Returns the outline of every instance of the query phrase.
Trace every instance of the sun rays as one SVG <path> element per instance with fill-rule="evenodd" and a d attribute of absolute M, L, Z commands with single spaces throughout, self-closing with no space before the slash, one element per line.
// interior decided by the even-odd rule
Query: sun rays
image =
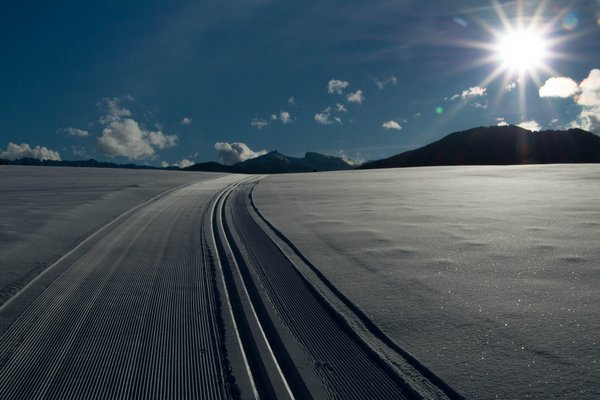
<path fill-rule="evenodd" d="M 502 4 L 496 0 L 492 0 L 491 4 L 496 18 L 480 19 L 472 18 L 487 34 L 483 39 L 462 41 L 458 45 L 467 48 L 478 49 L 482 55 L 471 60 L 464 66 L 465 69 L 489 67 L 489 72 L 477 85 L 481 87 L 486 87 L 495 81 L 500 80 L 500 88 L 512 88 L 508 90 L 498 90 L 496 97 L 496 103 L 516 86 L 518 90 L 519 108 L 522 118 L 526 115 L 527 102 L 526 89 L 529 81 L 540 88 L 546 76 L 561 76 L 555 66 L 561 60 L 569 59 L 569 55 L 560 50 L 562 44 L 579 36 L 573 30 L 577 22 L 568 8 L 547 10 L 548 0 L 541 0 L 534 9 L 529 8 L 531 3 L 524 0 Z"/>

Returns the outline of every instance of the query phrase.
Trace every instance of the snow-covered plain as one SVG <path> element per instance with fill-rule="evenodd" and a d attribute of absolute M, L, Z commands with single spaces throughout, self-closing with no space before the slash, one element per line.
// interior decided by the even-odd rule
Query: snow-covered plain
<path fill-rule="evenodd" d="M 253 195 L 258 209 L 278 228 L 347 296 L 357 305 L 390 337 L 467 398 L 600 398 L 600 165 L 544 165 L 537 166 L 445 167 L 268 176 L 258 184 Z"/>
<path fill-rule="evenodd" d="M 0 305 L 24 285 L 86 236 L 122 213 L 164 191 L 194 181 L 212 179 L 224 175 L 213 173 L 189 173 L 170 171 L 82 168 L 10 166 L 0 166 Z"/>

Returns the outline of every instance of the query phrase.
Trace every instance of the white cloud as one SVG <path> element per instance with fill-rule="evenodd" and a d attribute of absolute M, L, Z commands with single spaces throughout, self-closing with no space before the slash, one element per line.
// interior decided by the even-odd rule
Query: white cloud
<path fill-rule="evenodd" d="M 516 125 L 524 129 L 534 132 L 539 131 L 542 129 L 540 125 L 537 121 L 533 120 L 529 120 L 531 121 L 524 121 Z"/>
<path fill-rule="evenodd" d="M 561 97 L 563 98 L 573 96 L 573 100 L 581 107 L 580 113 L 575 120 L 566 125 L 569 128 L 579 128 L 596 133 L 600 132 L 600 69 L 592 69 L 587 77 L 577 85 L 575 81 L 567 77 L 555 77 L 547 80 L 540 90 L 540 97 Z"/>
<path fill-rule="evenodd" d="M 337 103 L 336 106 L 336 111 L 339 112 L 345 112 L 343 113 L 347 112 L 347 110 L 343 104 Z"/>
<path fill-rule="evenodd" d="M 273 122 L 279 120 L 283 124 L 287 124 L 293 122 L 294 120 L 291 115 L 288 111 L 282 111 L 278 114 L 271 114 L 268 119 L 254 118 L 250 123 L 251 126 L 257 129 L 262 129 L 268 126 Z"/>
<path fill-rule="evenodd" d="M 138 123 L 132 119 L 128 118 L 123 120 L 118 120 L 110 122 L 102 131 L 102 135 L 98 140 L 98 148 L 105 154 L 109 156 L 124 156 L 133 159 L 147 158 L 155 155 L 155 150 L 151 145 L 148 139 L 148 133 L 141 129 Z"/>
<path fill-rule="evenodd" d="M 217 142 L 214 146 L 215 150 L 218 152 L 221 162 L 226 165 L 231 165 L 239 162 L 258 157 L 267 153 L 267 150 L 254 151 L 249 148 L 246 144 L 238 142 L 234 143 L 221 142 Z"/>
<path fill-rule="evenodd" d="M 348 81 L 345 81 L 333 79 L 328 82 L 328 85 L 327 89 L 329 94 L 335 94 L 340 95 L 344 92 L 342 91 L 347 88 L 350 84 Z"/>
<path fill-rule="evenodd" d="M 181 121 L 180 122 L 181 125 L 190 125 L 192 123 L 192 119 L 188 117 L 183 117 Z"/>
<path fill-rule="evenodd" d="M 582 110 L 576 120 L 572 121 L 568 126 L 570 128 L 579 128 L 588 131 L 596 133 L 600 130 L 600 107 L 593 108 L 589 107 Z"/>
<path fill-rule="evenodd" d="M 470 88 L 465 90 L 460 94 L 460 98 L 464 100 L 467 100 L 476 97 L 485 96 L 487 91 L 487 89 L 483 87 L 478 86 L 474 86 Z"/>
<path fill-rule="evenodd" d="M 130 101 L 134 98 L 130 96 L 126 96 L 122 98 L 104 98 L 97 104 L 101 107 L 106 109 L 106 115 L 100 117 L 99 122 L 103 124 L 106 124 L 116 119 L 120 119 L 126 117 L 131 117 L 132 115 L 130 110 L 120 106 L 120 103 L 125 100 Z"/>
<path fill-rule="evenodd" d="M 600 69 L 592 69 L 587 78 L 583 80 L 580 84 L 580 94 L 577 100 L 577 104 L 584 106 L 596 107 L 600 106 Z"/>
<path fill-rule="evenodd" d="M 188 167 L 195 164 L 194 163 L 194 162 L 187 159 L 183 159 L 179 161 L 177 165 L 180 167 L 178 168 L 183 168 L 181 169 Z"/>
<path fill-rule="evenodd" d="M 455 94 L 448 98 L 444 99 L 452 101 L 459 99 L 467 101 L 474 98 L 484 96 L 487 94 L 487 89 L 483 87 L 478 86 L 474 86 L 470 88 L 463 90 L 461 93 Z"/>
<path fill-rule="evenodd" d="M 504 117 L 498 117 L 496 118 L 497 124 L 495 125 L 500 126 L 506 126 L 510 125 L 506 122 Z"/>
<path fill-rule="evenodd" d="M 20 144 L 20 145 L 9 142 L 6 151 L 0 149 L 0 158 L 11 160 L 14 160 L 24 158 L 32 158 L 42 160 L 53 160 L 60 161 L 61 157 L 58 151 L 52 150 L 45 147 L 36 146 L 32 148 L 29 144 L 25 143 Z"/>
<path fill-rule="evenodd" d="M 577 119 L 569 124 L 569 127 L 578 127 L 592 132 L 599 133 L 600 131 L 600 69 L 592 69 L 587 78 L 582 81 L 579 85 L 580 90 L 579 95 L 575 97 L 576 103 L 582 107 L 582 109 Z"/>
<path fill-rule="evenodd" d="M 160 131 L 148 131 L 147 135 L 151 144 L 161 149 L 170 148 L 176 146 L 178 142 L 178 135 L 166 135 Z"/>
<path fill-rule="evenodd" d="M 517 81 L 509 81 L 505 86 L 505 90 L 508 92 L 510 92 L 515 89 L 517 85 Z"/>
<path fill-rule="evenodd" d="M 250 123 L 251 126 L 257 129 L 261 129 L 266 127 L 270 125 L 274 121 L 280 120 L 282 124 L 287 124 L 293 122 L 293 118 L 292 118 L 290 113 L 286 111 L 282 111 L 278 114 L 271 114 L 268 120 L 258 118 L 254 118 Z"/>
<path fill-rule="evenodd" d="M 573 96 L 579 92 L 579 85 L 575 81 L 570 78 L 566 77 L 553 77 L 549 78 L 539 90 L 539 97 L 554 97 L 565 98 Z"/>
<path fill-rule="evenodd" d="M 320 113 L 315 114 L 314 118 L 317 123 L 324 125 L 328 125 L 333 123 L 333 120 L 329 117 L 331 117 L 330 112 L 327 112 L 327 108 L 326 110 Z"/>
<path fill-rule="evenodd" d="M 391 120 L 389 121 L 383 122 L 382 127 L 387 130 L 392 129 L 397 130 L 401 130 L 402 128 L 398 122 Z"/>
<path fill-rule="evenodd" d="M 339 123 L 337 124 L 342 124 L 342 121 L 340 117 L 336 116 L 332 116 L 332 113 L 337 110 L 339 111 L 338 107 L 337 106 L 335 110 L 330 106 L 328 106 L 320 113 L 315 114 L 314 118 L 317 123 L 324 125 L 329 125 L 334 123 L 335 122 Z"/>
<path fill-rule="evenodd" d="M 362 90 L 358 90 L 354 92 L 347 95 L 347 100 L 350 102 L 358 104 L 362 104 L 362 101 L 363 103 L 365 97 L 364 96 Z"/>
<path fill-rule="evenodd" d="M 261 119 L 255 118 L 250 122 L 250 124 L 251 126 L 257 129 L 261 129 L 269 125 L 270 123 L 269 121 Z"/>
<path fill-rule="evenodd" d="M 385 88 L 385 86 L 389 85 L 396 86 L 398 81 L 397 77 L 393 75 L 392 75 L 388 78 L 380 80 L 376 78 L 374 78 L 375 85 L 381 90 Z"/>
<path fill-rule="evenodd" d="M 475 103 L 471 104 L 476 108 L 480 108 L 486 110 L 488 108 L 488 104 L 486 103 L 475 102 Z"/>
<path fill-rule="evenodd" d="M 68 127 L 67 128 L 63 128 L 58 131 L 60 131 L 72 136 L 77 137 L 84 138 L 82 137 L 87 137 L 91 134 L 86 130 L 76 128 Z"/>
<path fill-rule="evenodd" d="M 364 163 L 366 161 L 363 159 L 353 159 L 347 156 L 347 155 L 343 150 L 339 150 L 338 152 L 337 150 L 337 156 L 341 158 L 347 163 L 352 166 L 358 166 Z"/>
<path fill-rule="evenodd" d="M 279 115 L 279 119 L 283 124 L 287 124 L 292 122 L 293 120 L 291 117 L 290 113 L 286 111 L 281 111 Z"/>
<path fill-rule="evenodd" d="M 156 154 L 155 148 L 163 149 L 176 146 L 178 142 L 178 135 L 166 135 L 159 129 L 156 131 L 150 131 L 142 127 L 137 121 L 132 118 L 132 114 L 128 109 L 121 107 L 120 102 L 125 99 L 130 100 L 131 98 L 120 99 L 116 98 L 114 99 L 105 99 L 101 102 L 107 110 L 107 114 L 101 117 L 99 121 L 105 126 L 97 143 L 99 148 L 104 154 L 112 157 L 117 156 L 123 156 L 133 160 L 149 158 Z"/>
<path fill-rule="evenodd" d="M 183 159 L 178 162 L 172 164 L 166 161 L 161 161 L 160 165 L 161 165 L 162 168 L 173 167 L 177 167 L 182 168 L 180 169 L 186 168 L 195 164 L 194 162 L 187 159 Z"/>
<path fill-rule="evenodd" d="M 296 107 L 297 105 L 297 103 L 294 96 L 288 98 L 288 104 L 291 106 Z"/>

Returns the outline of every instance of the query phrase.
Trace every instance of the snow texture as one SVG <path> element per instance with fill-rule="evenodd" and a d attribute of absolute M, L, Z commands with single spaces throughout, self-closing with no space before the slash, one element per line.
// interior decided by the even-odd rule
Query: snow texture
<path fill-rule="evenodd" d="M 48 167 L 0 166 L 0 181 L 2 185 L 0 192 L 0 285 L 0 305 L 24 285 L 86 236 L 122 213 L 164 191 L 186 183 L 218 177 L 224 175 L 213 173 L 186 173 L 170 171 Z"/>
<path fill-rule="evenodd" d="M 390 337 L 467 398 L 600 398 L 600 246 L 600 165 L 540 165 L 532 166 L 451 167 L 339 172 L 271 176 L 261 181 L 253 193 L 257 208 L 282 232 L 346 295 L 356 304 Z"/>

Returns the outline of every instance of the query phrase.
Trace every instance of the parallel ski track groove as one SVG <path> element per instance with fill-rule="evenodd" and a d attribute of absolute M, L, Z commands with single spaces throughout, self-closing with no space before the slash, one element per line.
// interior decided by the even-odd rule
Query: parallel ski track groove
<path fill-rule="evenodd" d="M 0 399 L 26 398 L 30 399 L 57 398 L 63 399 L 142 398 L 178 399 L 183 398 L 224 398 L 230 396 L 223 359 L 220 332 L 216 320 L 215 295 L 210 268 L 207 263 L 199 225 L 207 211 L 197 213 L 193 186 L 187 186 L 137 211 L 122 221 L 117 231 L 103 238 L 79 258 L 44 291 L 15 321 L 0 338 Z M 184 235 L 184 243 L 172 241 Z M 186 233 L 176 232 L 184 226 Z M 187 213 L 193 214 L 190 222 Z M 144 247 L 153 244 L 150 250 Z"/>
<path fill-rule="evenodd" d="M 457 400 L 464 400 L 463 396 L 457 392 L 445 382 L 422 364 L 408 352 L 403 349 L 390 338 L 359 308 L 332 283 L 301 251 L 296 246 L 293 242 L 289 239 L 264 216 L 257 207 L 254 201 L 253 194 L 254 188 L 258 182 L 249 190 L 248 198 L 251 207 L 256 214 L 266 225 L 271 231 L 275 235 L 287 245 L 312 271 L 323 284 L 363 323 L 366 329 L 387 346 L 400 355 L 420 374 L 435 385 L 450 399 Z M 312 286 L 308 281 L 307 285 Z"/>
<path fill-rule="evenodd" d="M 245 281 L 237 279 L 239 271 L 232 249 L 236 246 L 231 242 L 224 218 L 225 208 L 224 206 L 228 197 L 240 184 L 239 182 L 231 185 L 222 192 L 216 200 L 213 212 L 212 226 L 214 243 L 217 249 L 217 258 L 225 285 L 224 289 L 230 302 L 232 314 L 236 324 L 238 337 L 250 379 L 253 383 L 254 396 L 262 398 L 295 398 L 281 369 L 277 355 L 273 351 L 272 343 L 268 341 L 265 330 L 255 308 L 258 305 L 251 301 Z M 256 179 L 250 178 L 244 181 Z"/>
<path fill-rule="evenodd" d="M 239 191 L 234 198 L 232 206 L 228 208 L 231 222 L 237 233 L 237 243 L 241 243 L 240 249 L 252 262 L 253 267 L 260 275 L 265 289 L 272 299 L 274 305 L 293 334 L 315 361 L 315 372 L 322 377 L 334 397 L 347 399 L 390 398 L 419 398 L 418 394 L 395 376 L 390 374 L 366 353 L 354 339 L 345 327 L 340 326 L 306 284 L 297 271 L 272 244 L 267 235 L 251 217 L 245 201 L 245 191 Z"/>

